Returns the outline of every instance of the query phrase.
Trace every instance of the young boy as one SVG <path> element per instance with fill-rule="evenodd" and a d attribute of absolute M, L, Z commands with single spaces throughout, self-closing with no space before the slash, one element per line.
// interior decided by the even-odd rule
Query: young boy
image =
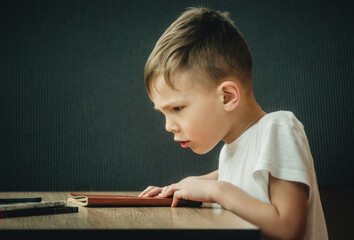
<path fill-rule="evenodd" d="M 266 114 L 257 103 L 253 95 L 251 54 L 247 44 L 238 30 L 225 13 L 203 8 L 191 8 L 180 16 L 165 32 L 157 42 L 145 66 L 145 82 L 148 94 L 156 109 L 162 112 L 166 119 L 166 130 L 174 134 L 174 139 L 184 148 L 191 148 L 195 153 L 202 154 L 209 152 L 222 140 L 225 144 L 220 153 L 218 170 L 202 176 L 187 177 L 179 182 L 162 188 L 150 186 L 139 195 L 149 197 L 155 196 L 166 197 L 173 195 L 173 207 L 177 205 L 180 198 L 206 202 L 215 202 L 250 222 L 260 227 L 263 236 L 279 239 L 328 239 L 310 148 L 302 125 L 291 112 L 281 111 Z"/>

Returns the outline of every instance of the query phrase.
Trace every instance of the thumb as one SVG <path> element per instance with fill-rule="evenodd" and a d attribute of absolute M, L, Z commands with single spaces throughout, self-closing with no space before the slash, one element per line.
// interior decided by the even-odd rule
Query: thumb
<path fill-rule="evenodd" d="M 171 207 L 175 207 L 177 206 L 180 199 L 181 199 L 181 195 L 180 191 L 175 191 L 177 192 L 174 192 L 173 196 L 173 200 L 171 206 Z"/>

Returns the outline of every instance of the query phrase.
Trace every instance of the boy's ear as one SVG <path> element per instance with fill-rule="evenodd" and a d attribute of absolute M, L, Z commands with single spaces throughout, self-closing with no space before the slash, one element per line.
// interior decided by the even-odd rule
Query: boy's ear
<path fill-rule="evenodd" d="M 235 109 L 236 109 L 240 102 L 240 90 L 237 84 L 233 81 L 223 81 L 218 87 L 218 93 L 222 102 L 223 102 L 224 108 L 225 110 L 229 112 L 234 110 Z"/>

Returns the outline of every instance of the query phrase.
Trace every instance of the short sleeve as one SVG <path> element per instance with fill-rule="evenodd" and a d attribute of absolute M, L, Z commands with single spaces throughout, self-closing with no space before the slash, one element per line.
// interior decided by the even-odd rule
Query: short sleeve
<path fill-rule="evenodd" d="M 304 183 L 310 188 L 310 178 L 309 173 L 311 168 L 312 158 L 307 138 L 302 125 L 295 117 L 293 114 L 287 118 L 274 121 L 267 121 L 259 127 L 262 129 L 257 136 L 256 153 L 256 165 L 252 175 L 254 179 L 268 195 L 268 181 L 269 173 L 274 177 L 284 180 Z"/>

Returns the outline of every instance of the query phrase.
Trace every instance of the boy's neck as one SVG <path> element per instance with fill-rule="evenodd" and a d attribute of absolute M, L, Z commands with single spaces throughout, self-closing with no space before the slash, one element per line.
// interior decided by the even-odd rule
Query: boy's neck
<path fill-rule="evenodd" d="M 245 99 L 241 102 L 236 111 L 231 115 L 230 122 L 230 129 L 227 135 L 222 139 L 225 143 L 229 144 L 235 140 L 240 136 L 248 129 L 259 121 L 266 114 L 258 104 L 254 97 L 251 93 L 250 96 L 244 96 Z"/>

